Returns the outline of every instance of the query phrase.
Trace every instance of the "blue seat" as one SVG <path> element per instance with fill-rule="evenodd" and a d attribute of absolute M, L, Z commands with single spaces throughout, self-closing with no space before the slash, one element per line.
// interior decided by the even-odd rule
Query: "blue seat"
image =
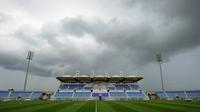
<path fill-rule="evenodd" d="M 0 99 L 3 98 L 7 98 L 9 93 L 8 91 L 0 91 Z"/>
<path fill-rule="evenodd" d="M 80 90 L 83 89 L 84 85 L 82 84 L 76 84 L 72 85 L 69 85 L 69 89 L 76 89 Z"/>
<path fill-rule="evenodd" d="M 115 85 L 116 89 L 118 90 L 122 90 L 127 89 L 125 90 L 130 90 L 130 87 L 127 85 Z"/>
<path fill-rule="evenodd" d="M 61 84 L 59 88 L 59 89 L 63 90 L 68 89 L 69 85 L 67 84 Z"/>
<path fill-rule="evenodd" d="M 55 98 L 72 98 L 73 92 L 58 92 L 55 94 Z"/>
<path fill-rule="evenodd" d="M 114 87 L 106 87 L 110 90 L 114 90 L 116 88 Z"/>
<path fill-rule="evenodd" d="M 186 91 L 187 94 L 189 98 L 195 99 L 199 99 L 200 101 L 200 90 L 193 90 L 189 91 Z"/>
<path fill-rule="evenodd" d="M 168 98 L 164 92 L 162 92 L 160 91 L 155 93 L 162 99 L 167 99 Z"/>
<path fill-rule="evenodd" d="M 140 92 L 127 92 L 128 98 L 135 99 L 145 99 L 145 97 L 144 93 Z"/>
<path fill-rule="evenodd" d="M 97 97 L 101 96 L 104 97 L 108 97 L 108 93 L 92 93 L 92 97 Z"/>
<path fill-rule="evenodd" d="M 89 92 L 77 92 L 74 94 L 74 98 L 82 98 L 80 99 L 89 98 L 91 97 L 91 93 Z"/>
<path fill-rule="evenodd" d="M 123 92 L 110 92 L 110 96 L 114 98 L 126 98 L 126 94 Z"/>
<path fill-rule="evenodd" d="M 42 92 L 38 91 L 34 91 L 33 93 L 32 91 L 31 98 L 32 99 L 37 99 L 41 96 Z"/>
<path fill-rule="evenodd" d="M 30 96 L 32 92 L 20 91 L 15 91 L 11 92 L 10 98 L 15 98 L 19 97 L 24 98 L 30 98 Z"/>
<path fill-rule="evenodd" d="M 140 89 L 139 88 L 139 86 L 137 85 L 130 85 L 131 89 L 136 90 Z"/>
<path fill-rule="evenodd" d="M 177 97 L 184 98 L 186 98 L 186 96 L 184 92 L 185 91 L 166 91 L 166 93 L 168 97 L 169 98 L 173 99 Z"/>
<path fill-rule="evenodd" d="M 91 87 L 84 87 L 85 90 L 91 90 L 93 88 Z"/>

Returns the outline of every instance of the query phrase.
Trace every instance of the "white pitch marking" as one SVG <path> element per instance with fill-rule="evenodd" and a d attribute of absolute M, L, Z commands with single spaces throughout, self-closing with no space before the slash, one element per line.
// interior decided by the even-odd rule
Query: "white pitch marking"
<path fill-rule="evenodd" d="M 95 112 L 97 112 L 97 100 L 95 103 Z"/>

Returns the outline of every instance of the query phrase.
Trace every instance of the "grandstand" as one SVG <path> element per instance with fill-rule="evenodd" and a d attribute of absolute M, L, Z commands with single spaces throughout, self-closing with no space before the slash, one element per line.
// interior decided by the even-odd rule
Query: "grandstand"
<path fill-rule="evenodd" d="M 140 90 L 139 85 L 138 87 L 137 82 L 144 78 L 136 76 L 131 76 L 123 77 L 125 76 L 116 75 L 111 77 L 107 76 L 99 75 L 92 77 L 85 75 L 77 76 L 77 77 L 70 75 L 63 75 L 56 78 L 61 82 L 57 92 L 52 96 L 52 99 L 62 99 L 81 100 L 97 100 L 95 99 L 103 100 L 118 100 L 137 99 L 144 100 L 148 99 L 144 92 Z"/>
<path fill-rule="evenodd" d="M 188 91 L 167 91 L 163 92 L 161 91 L 157 91 L 156 94 L 162 99 L 174 100 L 175 99 L 193 99 L 200 100 L 200 90 L 192 90 Z"/>
<path fill-rule="evenodd" d="M 62 75 L 58 77 L 55 78 L 60 81 L 60 85 L 56 91 L 46 92 L 45 90 L 44 92 L 40 91 L 20 91 L 8 90 L 0 91 L 0 100 L 35 100 L 40 98 L 44 99 L 57 100 L 147 100 L 151 99 L 147 91 L 142 91 L 137 83 L 137 82 L 143 79 L 142 77 L 136 76 L 126 76 L 126 77 L 118 75 L 113 76 L 109 76 L 97 75 L 92 77 L 90 76 L 84 75 L 78 76 L 66 75 Z M 153 94 L 159 97 L 159 99 L 170 100 L 178 100 L 193 99 L 200 100 L 200 90 L 192 90 L 188 91 L 155 91 Z"/>
<path fill-rule="evenodd" d="M 20 100 L 18 99 L 23 100 L 35 100 L 39 98 L 42 94 L 42 92 L 40 91 L 0 91 L 0 99 L 9 100 Z"/>
<path fill-rule="evenodd" d="M 126 77 L 118 75 L 114 76 L 105 76 L 99 75 L 91 77 L 86 75 L 78 76 L 67 75 L 63 75 L 56 78 L 60 81 L 59 87 L 54 91 L 16 91 L 12 89 L 0 91 L 0 111 L 5 112 L 9 111 L 16 112 L 22 111 L 27 112 L 41 112 L 45 111 L 52 112 L 60 111 L 87 112 L 121 112 L 125 111 L 130 112 L 141 112 L 145 111 L 156 112 L 193 112 L 199 112 L 200 106 L 199 107 L 200 95 L 200 90 L 180 91 L 147 91 L 141 90 L 137 82 L 143 79 L 142 77 L 134 76 L 126 76 Z"/>

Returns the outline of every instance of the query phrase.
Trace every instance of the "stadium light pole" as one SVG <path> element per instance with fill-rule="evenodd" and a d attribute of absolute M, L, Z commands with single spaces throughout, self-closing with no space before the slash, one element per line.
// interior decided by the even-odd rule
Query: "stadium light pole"
<path fill-rule="evenodd" d="M 159 63 L 160 72 L 161 78 L 162 87 L 162 91 L 165 92 L 164 83 L 163 75 L 162 70 L 162 58 L 161 54 L 156 54 L 156 58 L 158 63 Z"/>
<path fill-rule="evenodd" d="M 24 85 L 24 91 L 26 91 L 27 82 L 29 69 L 30 64 L 30 60 L 34 59 L 33 58 L 33 52 L 32 51 L 28 51 L 28 54 L 26 59 L 28 59 L 28 63 L 27 67 L 25 80 Z"/>

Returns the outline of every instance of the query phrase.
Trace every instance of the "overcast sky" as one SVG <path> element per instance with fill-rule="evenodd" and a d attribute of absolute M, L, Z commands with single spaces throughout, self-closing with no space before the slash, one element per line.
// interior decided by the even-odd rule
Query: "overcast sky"
<path fill-rule="evenodd" d="M 200 21 L 200 0 L 108 0 L 27 0 L 0 0 L 0 90 L 5 90 L 9 88 L 13 88 L 17 90 L 22 90 L 23 86 L 27 62 L 26 57 L 28 50 L 32 50 L 35 54 L 30 66 L 30 74 L 28 80 L 28 90 L 55 90 L 59 83 L 54 77 L 64 73 L 73 74 L 78 70 L 83 74 L 90 74 L 90 71 L 95 71 L 96 74 L 104 74 L 105 72 L 113 74 L 119 74 L 121 70 L 126 74 L 140 74 L 145 78 L 139 83 L 143 89 L 152 90 L 160 90 L 160 80 L 159 67 L 155 57 L 155 53 L 161 53 L 163 58 L 163 71 L 165 87 L 168 90 L 183 90 L 200 89 L 200 68 Z"/>

